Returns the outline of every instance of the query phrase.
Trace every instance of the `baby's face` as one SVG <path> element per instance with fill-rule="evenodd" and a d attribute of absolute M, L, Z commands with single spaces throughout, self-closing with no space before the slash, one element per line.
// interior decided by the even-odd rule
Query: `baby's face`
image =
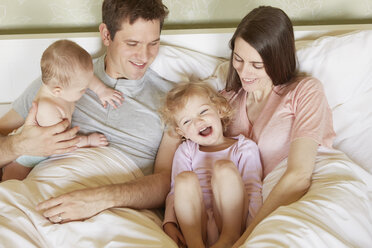
<path fill-rule="evenodd" d="M 61 96 L 63 99 L 69 102 L 75 102 L 79 100 L 83 95 L 88 87 L 89 87 L 89 83 L 93 80 L 94 76 L 93 71 L 91 70 L 77 70 L 71 77 L 69 86 L 62 89 Z"/>

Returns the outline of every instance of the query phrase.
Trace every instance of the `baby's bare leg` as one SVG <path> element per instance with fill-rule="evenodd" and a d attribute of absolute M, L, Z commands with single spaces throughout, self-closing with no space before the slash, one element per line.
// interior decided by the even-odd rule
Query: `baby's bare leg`
<path fill-rule="evenodd" d="M 12 179 L 22 180 L 26 178 L 29 173 L 32 169 L 32 167 L 27 167 L 20 164 L 14 161 L 10 163 L 3 168 L 3 174 L 1 180 L 2 181 L 4 181 Z"/>
<path fill-rule="evenodd" d="M 194 172 L 182 172 L 176 177 L 175 182 L 175 192 L 174 190 L 175 198 L 174 205 L 177 218 L 188 247 L 198 248 L 201 247 L 205 247 L 204 242 L 206 239 L 206 216 L 203 198 L 198 178 Z"/>
<path fill-rule="evenodd" d="M 220 235 L 218 241 L 212 246 L 213 248 L 222 247 L 231 247 L 240 236 L 242 229 L 242 222 L 245 223 L 244 216 L 245 216 L 244 211 L 245 191 L 243 182 L 239 172 L 235 165 L 230 160 L 220 160 L 215 163 L 211 181 L 214 198 L 214 214 L 217 225 L 220 231 Z"/>

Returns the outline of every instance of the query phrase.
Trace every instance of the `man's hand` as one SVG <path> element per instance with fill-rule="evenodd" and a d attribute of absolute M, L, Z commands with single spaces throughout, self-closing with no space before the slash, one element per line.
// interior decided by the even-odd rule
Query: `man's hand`
<path fill-rule="evenodd" d="M 47 218 L 54 223 L 63 223 L 72 221 L 81 220 L 87 219 L 93 216 L 106 209 L 104 205 L 105 201 L 102 199 L 100 199 L 100 191 L 103 188 L 93 188 L 91 189 L 77 190 L 42 202 L 37 205 L 36 210 L 40 211 L 44 211 L 43 216 Z"/>
<path fill-rule="evenodd" d="M 182 234 L 178 228 L 177 227 L 175 223 L 169 222 L 165 224 L 163 228 L 164 228 L 164 232 L 171 238 L 172 238 L 179 247 L 184 247 L 186 246 L 186 242 Z"/>
<path fill-rule="evenodd" d="M 36 118 L 37 108 L 37 104 L 33 103 L 25 122 L 24 126 L 21 132 L 14 137 L 14 152 L 20 155 L 47 156 L 54 154 L 60 154 L 73 151 L 77 148 L 76 144 L 81 140 L 76 135 L 79 129 L 78 127 L 67 129 L 70 124 L 68 120 L 64 120 L 57 124 L 47 127 L 40 127 L 37 123 Z"/>

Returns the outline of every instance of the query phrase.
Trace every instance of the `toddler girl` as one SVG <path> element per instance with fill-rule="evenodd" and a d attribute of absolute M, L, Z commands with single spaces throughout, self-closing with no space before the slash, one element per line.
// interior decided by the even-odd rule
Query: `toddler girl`
<path fill-rule="evenodd" d="M 166 202 L 165 218 L 163 224 L 164 231 L 179 245 L 185 244 L 189 247 L 203 247 L 215 244 L 211 247 L 231 247 L 245 229 L 262 204 L 261 185 L 262 170 L 258 148 L 256 144 L 242 135 L 230 138 L 224 136 L 223 132 L 232 114 L 231 108 L 225 98 L 220 95 L 208 85 L 204 83 L 194 82 L 196 83 L 180 83 L 168 93 L 164 105 L 160 111 L 162 117 L 170 132 L 176 133 L 186 139 L 179 146 L 174 156 L 172 169 L 171 190 L 167 197 Z"/>

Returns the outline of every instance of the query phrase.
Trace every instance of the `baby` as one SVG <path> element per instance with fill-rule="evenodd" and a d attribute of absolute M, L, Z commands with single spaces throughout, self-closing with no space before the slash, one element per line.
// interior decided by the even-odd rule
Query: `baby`
<path fill-rule="evenodd" d="M 50 126 L 60 122 L 64 119 L 68 119 L 71 123 L 72 114 L 75 107 L 75 102 L 79 100 L 88 88 L 97 94 L 105 108 L 108 103 L 115 108 L 122 103 L 123 99 L 122 93 L 108 87 L 104 84 L 94 75 L 92 59 L 88 52 L 74 42 L 67 40 L 59 40 L 50 45 L 44 52 L 41 59 L 42 84 L 34 100 L 38 105 L 38 111 L 36 117 L 37 122 L 41 126 Z M 3 180 L 13 179 L 17 179 L 21 180 L 25 178 L 34 166 L 47 157 L 24 156 L 20 156 L 16 161 L 6 166 L 3 171 Z M 109 145 L 105 135 L 98 133 L 92 133 L 86 136 L 80 135 L 80 142 L 76 145 L 79 147 L 96 147 Z M 15 132 L 20 131 L 19 127 Z"/>

